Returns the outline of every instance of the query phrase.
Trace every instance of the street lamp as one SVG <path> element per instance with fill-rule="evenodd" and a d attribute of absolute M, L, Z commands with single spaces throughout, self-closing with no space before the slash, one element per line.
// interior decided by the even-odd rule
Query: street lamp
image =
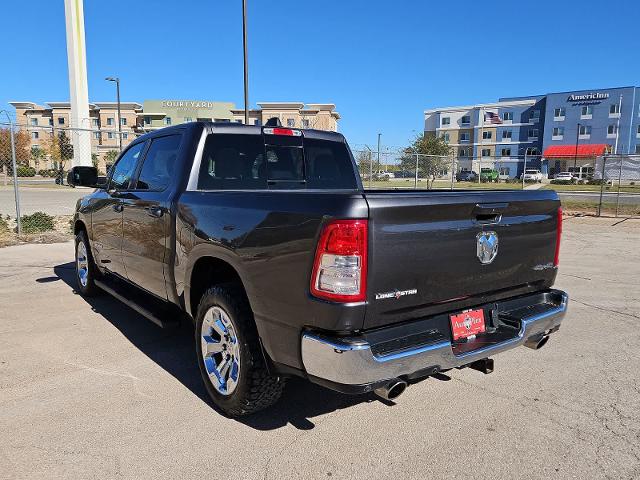
<path fill-rule="evenodd" d="M 246 0 L 242 0 L 243 29 L 243 49 L 244 71 L 244 121 L 245 125 L 249 125 L 248 102 L 248 69 L 247 46 L 247 9 Z"/>
<path fill-rule="evenodd" d="M 579 139 L 581 124 L 577 123 L 576 143 L 575 145 L 574 168 L 573 173 L 575 176 L 577 165 L 578 147 Z"/>
<path fill-rule="evenodd" d="M 118 126 L 119 146 L 119 150 L 122 151 L 122 130 L 121 113 L 120 90 L 120 79 L 117 77 L 106 77 L 105 80 L 116 83 L 117 105 Z"/>

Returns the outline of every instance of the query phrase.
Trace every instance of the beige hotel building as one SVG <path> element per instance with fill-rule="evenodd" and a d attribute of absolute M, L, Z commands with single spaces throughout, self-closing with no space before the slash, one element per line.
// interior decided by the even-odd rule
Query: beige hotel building
<path fill-rule="evenodd" d="M 142 104 L 135 102 L 121 102 L 121 123 L 123 148 L 140 135 L 166 126 L 195 121 L 211 121 L 244 123 L 244 109 L 237 109 L 234 103 L 194 100 L 145 100 Z M 269 118 L 278 117 L 283 126 L 337 131 L 340 117 L 333 104 L 305 104 L 301 102 L 259 102 L 257 108 L 249 110 L 249 123 L 253 125 L 263 125 Z M 19 128 L 27 132 L 31 140 L 31 147 L 41 146 L 49 138 L 70 127 L 70 102 L 47 102 L 44 106 L 31 102 L 21 102 L 15 101 L 9 103 L 16 109 L 16 122 Z M 89 117 L 81 128 L 90 130 L 91 140 L 91 152 L 86 153 L 97 155 L 99 171 L 106 171 L 105 156 L 109 151 L 119 151 L 119 144 L 117 118 L 117 102 L 96 102 L 89 105 Z M 33 166 L 42 169 L 54 167 L 54 159 L 49 158 Z M 68 130 L 67 136 L 72 137 Z"/>

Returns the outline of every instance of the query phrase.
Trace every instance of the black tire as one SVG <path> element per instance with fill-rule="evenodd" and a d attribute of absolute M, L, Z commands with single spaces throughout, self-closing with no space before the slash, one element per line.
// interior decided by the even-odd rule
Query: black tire
<path fill-rule="evenodd" d="M 195 335 L 198 364 L 207 391 L 216 406 L 229 417 L 249 415 L 273 405 L 280 397 L 284 387 L 284 379 L 269 374 L 260 346 L 252 312 L 244 291 L 241 287 L 233 284 L 223 284 L 209 288 L 203 295 L 197 308 Z M 203 360 L 201 335 L 205 315 L 212 307 L 219 307 L 227 313 L 237 337 L 239 349 L 239 372 L 236 386 L 230 394 L 223 394 L 218 391 L 209 377 Z"/>
<path fill-rule="evenodd" d="M 75 237 L 75 267 L 77 290 L 81 295 L 88 297 L 94 296 L 100 293 L 100 289 L 95 284 L 95 279 L 99 276 L 99 272 L 95 264 L 88 239 L 85 231 L 81 230 Z M 81 277 L 81 270 L 80 266 L 82 262 L 79 261 L 78 252 L 83 246 L 86 253 L 86 279 L 83 281 Z"/>

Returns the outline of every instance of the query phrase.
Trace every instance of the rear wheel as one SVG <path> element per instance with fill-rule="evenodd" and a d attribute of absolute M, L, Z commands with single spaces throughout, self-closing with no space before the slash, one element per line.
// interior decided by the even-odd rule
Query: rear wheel
<path fill-rule="evenodd" d="M 261 351 L 251 310 L 243 290 L 232 284 L 225 284 L 210 288 L 204 294 L 199 304 L 196 319 L 196 348 L 200 370 L 208 393 L 216 405 L 229 416 L 238 416 L 247 415 L 271 406 L 280 398 L 284 384 L 283 379 L 269 374 Z"/>

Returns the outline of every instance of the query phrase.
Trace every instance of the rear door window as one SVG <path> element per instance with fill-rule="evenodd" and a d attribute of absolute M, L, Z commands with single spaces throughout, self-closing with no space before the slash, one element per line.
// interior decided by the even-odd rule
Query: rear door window
<path fill-rule="evenodd" d="M 261 135 L 221 134 L 213 134 L 207 136 L 200 167 L 198 182 L 198 189 L 205 190 L 252 189 L 267 189 L 267 181 L 266 164 L 264 156 L 264 145 Z"/>
<path fill-rule="evenodd" d="M 307 188 L 324 189 L 357 189 L 356 178 L 352 163 L 351 156 L 345 143 L 311 139 L 304 139 L 304 146 L 307 170 Z"/>

